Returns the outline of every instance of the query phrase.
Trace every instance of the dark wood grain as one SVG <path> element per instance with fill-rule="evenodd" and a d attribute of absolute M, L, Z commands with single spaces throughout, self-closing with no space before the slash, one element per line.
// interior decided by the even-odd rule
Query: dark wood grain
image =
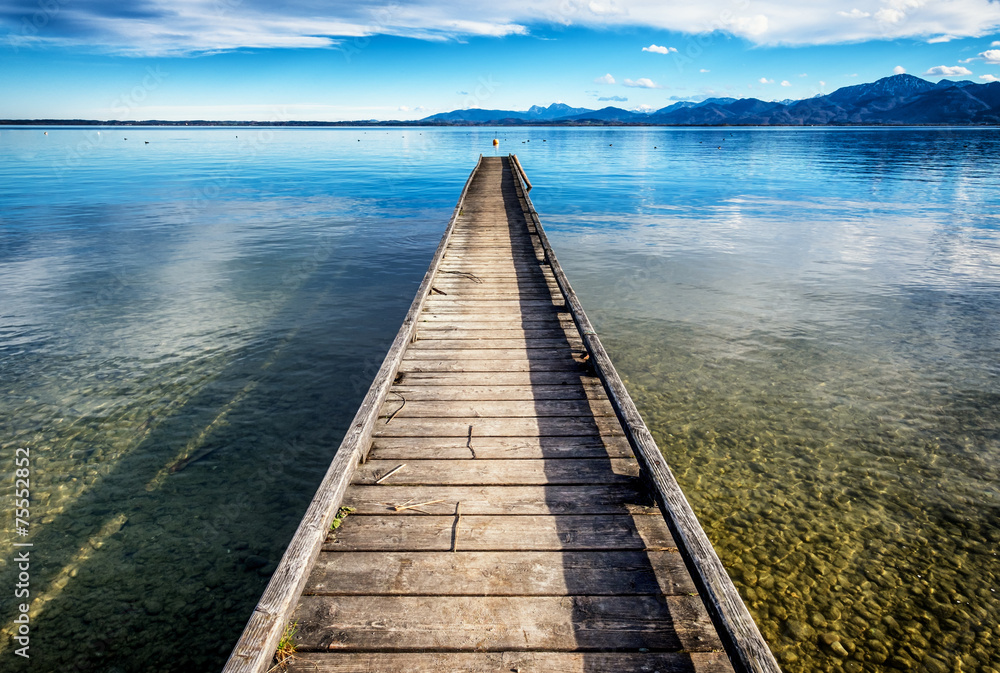
<path fill-rule="evenodd" d="M 721 647 L 697 596 L 670 596 L 465 597 L 442 596 L 303 596 L 293 615 L 299 625 L 299 651 L 363 650 L 402 651 L 446 650 L 466 652 L 541 649 L 562 651 L 642 648 L 659 650 L 710 651 Z"/>
<path fill-rule="evenodd" d="M 724 653 L 693 652 L 689 653 L 651 652 L 644 653 L 623 651 L 578 653 L 505 651 L 484 653 L 409 653 L 359 652 L 301 653 L 295 657 L 289 670 L 293 673 L 433 673 L 455 672 L 475 673 L 732 673 L 732 668 Z"/>

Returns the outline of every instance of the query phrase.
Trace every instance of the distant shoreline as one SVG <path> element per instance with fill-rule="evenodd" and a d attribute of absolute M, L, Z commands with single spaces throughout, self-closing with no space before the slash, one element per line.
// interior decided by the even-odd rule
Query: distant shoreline
<path fill-rule="evenodd" d="M 171 121 L 154 120 L 133 122 L 114 120 L 107 121 L 74 119 L 70 120 L 43 119 L 39 120 L 0 120 L 0 126 L 156 127 L 410 127 L 458 127 L 483 128 L 550 127 L 635 127 L 658 128 L 801 128 L 844 127 L 872 127 L 901 128 L 910 127 L 933 128 L 963 127 L 972 128 L 998 128 L 1000 125 L 991 123 L 913 123 L 835 122 L 824 124 L 749 124 L 729 123 L 707 124 L 670 124 L 600 121 L 522 121 L 518 120 L 495 122 L 456 122 L 398 121 L 295 121 L 273 122 L 249 121 L 205 121 L 201 120 Z"/>

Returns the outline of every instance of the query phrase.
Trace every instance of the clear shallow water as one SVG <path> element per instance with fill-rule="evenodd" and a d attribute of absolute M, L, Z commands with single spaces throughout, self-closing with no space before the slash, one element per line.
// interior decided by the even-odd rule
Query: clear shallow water
<path fill-rule="evenodd" d="M 997 548 L 1000 543 L 1000 239 L 1000 140 L 993 129 L 500 129 L 501 152 L 518 152 L 534 184 L 533 198 L 568 273 L 717 549 L 786 671 L 1000 670 Z M 89 130 L 0 128 L 0 415 L 4 420 L 0 466 L 11 474 L 14 447 L 33 448 L 32 584 L 36 597 L 31 670 L 170 671 L 218 670 L 251 611 L 398 327 L 477 154 L 491 151 L 489 129 L 115 129 Z M 13 585 L 10 519 L 4 521 L 1 581 Z M 3 599 L 5 626 L 16 608 Z"/>

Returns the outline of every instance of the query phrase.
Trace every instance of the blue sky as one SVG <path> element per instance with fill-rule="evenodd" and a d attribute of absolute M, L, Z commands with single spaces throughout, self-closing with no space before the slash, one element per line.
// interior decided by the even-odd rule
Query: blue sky
<path fill-rule="evenodd" d="M 0 118 L 344 120 L 369 119 L 417 119 L 436 112 L 468 107 L 519 109 L 556 102 L 590 108 L 658 109 L 673 102 L 719 96 L 797 99 L 904 71 L 936 81 L 944 76 L 981 82 L 1000 80 L 1000 3 L 987 0 L 877 0 L 848 3 L 765 0 L 703 0 L 698 3 L 610 0 L 546 0 L 505 2 L 426 0 L 401 4 L 296 0 L 277 7 L 262 0 L 137 0 L 127 5 L 109 0 L 0 0 Z"/>

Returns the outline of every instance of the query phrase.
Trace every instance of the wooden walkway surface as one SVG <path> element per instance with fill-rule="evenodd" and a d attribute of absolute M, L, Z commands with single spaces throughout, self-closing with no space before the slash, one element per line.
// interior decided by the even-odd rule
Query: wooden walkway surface
<path fill-rule="evenodd" d="M 344 521 L 327 535 L 287 608 L 297 625 L 297 651 L 289 670 L 305 672 L 383 672 L 674 671 L 724 672 L 734 670 L 700 593 L 640 470 L 629 441 L 570 312 L 531 216 L 518 168 L 509 157 L 483 157 L 468 186 L 452 231 L 426 280 L 427 292 L 371 430 L 367 458 L 342 485 Z M 226 670 L 252 670 L 238 667 L 239 645 Z"/>

